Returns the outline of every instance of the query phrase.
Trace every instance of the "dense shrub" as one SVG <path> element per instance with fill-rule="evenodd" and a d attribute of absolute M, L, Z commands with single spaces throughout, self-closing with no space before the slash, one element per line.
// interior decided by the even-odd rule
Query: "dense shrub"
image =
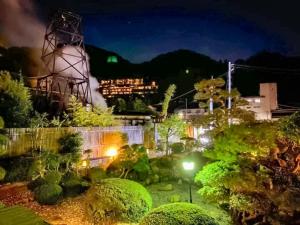
<path fill-rule="evenodd" d="M 215 220 L 204 213 L 201 207 L 194 204 L 186 203 L 173 203 L 169 204 L 163 205 L 153 210 L 144 217 L 140 223 L 140 225 L 196 225 L 216 225 L 218 224 Z"/>
<path fill-rule="evenodd" d="M 110 179 L 105 179 L 100 183 L 94 185 L 88 190 L 86 199 L 87 205 L 89 212 L 93 217 L 96 222 L 110 221 L 131 222 L 137 222 L 151 209 L 152 205 L 152 199 L 150 195 L 146 189 L 141 185 L 133 181 L 124 179 L 116 178 L 108 178 Z"/>
<path fill-rule="evenodd" d="M 11 158 L 5 159 L 5 161 L 3 164 L 3 166 L 7 172 L 6 171 L 6 175 L 4 179 L 5 182 L 13 182 L 24 181 L 28 180 L 28 172 L 33 160 L 32 158 L 20 157 L 14 157 L 16 158 Z"/>
<path fill-rule="evenodd" d="M 45 179 L 41 177 L 39 177 L 29 182 L 27 186 L 29 189 L 33 191 L 34 189 L 46 183 Z"/>
<path fill-rule="evenodd" d="M 170 147 L 172 151 L 172 153 L 180 153 L 184 152 L 185 148 L 183 143 L 179 142 L 175 143 L 174 143 L 170 145 Z"/>
<path fill-rule="evenodd" d="M 0 181 L 3 180 L 6 174 L 6 173 L 5 169 L 0 166 Z"/>
<path fill-rule="evenodd" d="M 81 149 L 81 148 L 83 141 L 82 137 L 80 133 L 68 133 L 59 139 L 59 143 L 61 146 L 60 152 L 63 153 L 78 153 Z"/>
<path fill-rule="evenodd" d="M 57 184 L 44 184 L 40 186 L 36 188 L 35 188 L 34 192 L 35 198 L 39 203 L 44 204 L 53 204 L 57 203 L 60 198 L 62 194 L 62 187 Z"/>
<path fill-rule="evenodd" d="M 89 169 L 88 173 L 88 177 L 91 182 L 94 183 L 98 183 L 105 178 L 106 178 L 106 174 L 105 170 L 101 169 L 103 168 L 96 167 L 92 167 L 94 168 Z"/>
<path fill-rule="evenodd" d="M 75 173 L 68 173 L 64 175 L 61 184 L 62 186 L 64 191 L 64 195 L 67 197 L 72 197 L 76 196 L 80 194 L 88 188 L 88 183 Z"/>
<path fill-rule="evenodd" d="M 56 171 L 48 171 L 45 176 L 44 178 L 46 183 L 51 184 L 59 184 L 62 178 L 62 176 L 60 172 Z"/>

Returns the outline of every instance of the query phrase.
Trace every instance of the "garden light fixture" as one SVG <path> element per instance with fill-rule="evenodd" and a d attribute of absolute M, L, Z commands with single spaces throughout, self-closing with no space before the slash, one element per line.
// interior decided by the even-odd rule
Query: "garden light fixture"
<path fill-rule="evenodd" d="M 194 162 L 183 162 L 182 165 L 185 171 L 190 171 L 194 170 Z M 192 195 L 191 184 L 191 180 L 189 180 L 189 195 L 190 199 L 189 200 L 191 204 L 192 202 Z"/>

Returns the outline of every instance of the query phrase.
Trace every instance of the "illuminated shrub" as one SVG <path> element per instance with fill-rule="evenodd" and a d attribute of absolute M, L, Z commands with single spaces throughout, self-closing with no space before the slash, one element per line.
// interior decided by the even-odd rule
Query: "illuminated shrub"
<path fill-rule="evenodd" d="M 141 220 L 140 225 L 196 225 L 219 225 L 215 220 L 204 213 L 201 207 L 194 204 L 188 203 L 172 203 L 170 204 L 166 204 L 154 209 L 149 213 Z"/>
<path fill-rule="evenodd" d="M 47 173 L 44 178 L 46 183 L 51 184 L 59 184 L 61 180 L 62 176 L 60 172 L 56 171 L 51 171 L 47 172 Z"/>
<path fill-rule="evenodd" d="M 112 221 L 129 222 L 137 222 L 151 209 L 152 205 L 152 199 L 149 193 L 143 186 L 136 182 L 129 180 L 117 178 L 108 178 L 110 179 L 105 179 L 100 183 L 94 185 L 88 190 L 87 194 L 86 199 L 88 210 L 90 214 L 96 222 L 101 224 L 104 222 Z"/>

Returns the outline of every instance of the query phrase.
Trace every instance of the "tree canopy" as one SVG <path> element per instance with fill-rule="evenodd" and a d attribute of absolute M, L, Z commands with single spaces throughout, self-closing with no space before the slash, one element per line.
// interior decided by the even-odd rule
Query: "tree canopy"
<path fill-rule="evenodd" d="M 274 123 L 267 122 L 233 125 L 224 129 L 223 131 L 215 134 L 213 144 L 203 153 L 212 160 L 198 172 L 194 180 L 203 187 L 198 192 L 206 201 L 216 203 L 230 210 L 234 220 L 239 224 L 252 224 L 256 223 L 277 224 L 293 224 L 300 214 L 299 199 L 300 188 L 299 184 L 300 166 L 300 154 L 299 135 L 299 113 Z"/>
<path fill-rule="evenodd" d="M 30 99 L 31 98 L 29 90 L 27 87 L 25 87 L 22 81 L 14 80 L 11 77 L 10 73 L 6 71 L 0 71 L 0 115 L 3 119 L 6 127 L 23 127 L 27 126 L 29 121 L 28 118 L 32 108 L 32 103 Z"/>

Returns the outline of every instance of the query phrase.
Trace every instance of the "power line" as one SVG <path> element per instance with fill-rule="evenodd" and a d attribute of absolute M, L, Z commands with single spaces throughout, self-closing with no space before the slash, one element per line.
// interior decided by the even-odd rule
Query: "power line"
<path fill-rule="evenodd" d="M 288 109 L 295 109 L 300 110 L 300 107 L 290 106 L 291 105 L 278 104 L 279 106 L 286 107 Z"/>
<path fill-rule="evenodd" d="M 177 99 L 192 93 L 196 91 L 196 89 L 192 89 L 182 94 L 171 99 L 170 101 L 173 101 Z M 216 77 L 221 78 L 227 75 L 228 72 L 226 70 L 226 72 Z"/>
<path fill-rule="evenodd" d="M 265 67 L 259 66 L 253 66 L 237 64 L 234 64 L 234 68 L 241 69 L 258 70 L 260 70 L 266 72 L 283 73 L 296 73 L 300 74 L 300 69 L 294 69 L 278 68 Z"/>
<path fill-rule="evenodd" d="M 194 92 L 197 90 L 195 89 L 193 89 L 185 93 L 175 97 L 176 98 L 174 98 L 169 101 L 173 101 L 184 96 Z"/>

